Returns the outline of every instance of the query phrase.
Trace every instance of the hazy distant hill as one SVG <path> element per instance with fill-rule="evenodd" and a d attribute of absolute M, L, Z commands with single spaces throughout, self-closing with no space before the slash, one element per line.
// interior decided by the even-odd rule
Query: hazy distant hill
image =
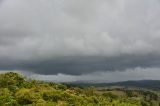
<path fill-rule="evenodd" d="M 87 86 L 91 86 L 104 87 L 118 86 L 122 86 L 126 88 L 129 87 L 143 88 L 152 89 L 156 89 L 154 90 L 158 89 L 159 91 L 160 87 L 160 80 L 139 80 L 137 81 L 125 81 L 121 82 L 107 83 L 90 83 L 86 82 L 88 83 L 82 82 L 73 82 L 72 84 L 78 85 L 83 87 Z"/>

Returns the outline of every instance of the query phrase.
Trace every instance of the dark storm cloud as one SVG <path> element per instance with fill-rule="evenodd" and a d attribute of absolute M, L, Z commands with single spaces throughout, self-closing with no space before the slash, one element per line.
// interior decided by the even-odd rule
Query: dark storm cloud
<path fill-rule="evenodd" d="M 54 74 L 58 73 L 71 74 L 82 74 L 94 72 L 99 71 L 123 71 L 127 69 L 140 67 L 144 68 L 151 67 L 159 67 L 160 65 L 160 58 L 159 58 L 156 56 L 153 57 L 149 56 L 127 56 L 123 57 L 124 56 L 120 57 L 109 58 L 103 57 L 85 57 L 73 58 L 71 57 L 67 59 L 57 60 L 45 61 L 38 63 L 40 62 L 33 63 L 26 66 L 31 68 L 29 69 L 39 70 L 38 72 L 42 74 Z"/>
<path fill-rule="evenodd" d="M 93 0 L 83 0 L 79 1 L 71 0 L 68 1 L 62 0 L 5 0 L 0 4 L 0 69 L 3 70 L 15 69 L 22 70 L 29 70 L 43 74 L 55 74 L 59 73 L 72 74 L 80 75 L 78 74 L 90 73 L 98 71 L 121 71 L 138 67 L 147 68 L 160 66 L 160 51 L 159 47 L 160 43 L 160 4 L 159 0 Z"/>
<path fill-rule="evenodd" d="M 123 56 L 110 58 L 102 57 L 63 57 L 57 59 L 51 60 L 50 59 L 46 60 L 31 62 L 20 63 L 16 64 L 4 65 L 0 66 L 2 71 L 3 70 L 6 69 L 10 70 L 14 68 L 14 69 L 23 70 L 27 70 L 36 73 L 49 75 L 52 74 L 62 73 L 67 74 L 72 74 L 77 75 L 91 73 L 99 71 L 105 72 L 103 71 L 123 71 L 127 69 L 134 69 L 138 67 L 144 68 L 148 68 L 148 67 L 152 68 L 156 67 L 159 68 L 160 64 L 160 56 L 152 56 L 148 55 L 144 56 L 135 56 L 131 55 L 133 56 Z"/>

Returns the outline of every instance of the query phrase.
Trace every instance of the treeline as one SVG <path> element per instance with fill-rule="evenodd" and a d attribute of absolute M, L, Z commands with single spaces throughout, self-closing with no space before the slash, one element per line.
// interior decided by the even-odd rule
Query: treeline
<path fill-rule="evenodd" d="M 92 87 L 84 88 L 74 87 L 70 85 L 60 84 L 61 83 L 46 82 L 33 80 L 29 80 L 21 75 L 16 73 L 11 72 L 3 74 L 0 74 L 0 106 L 160 106 L 159 102 L 159 98 L 158 95 L 152 92 L 142 91 L 134 92 L 136 91 L 129 90 L 123 91 L 124 95 L 120 95 L 118 94 L 119 90 L 103 91 L 99 91 L 95 89 L 97 88 Z"/>

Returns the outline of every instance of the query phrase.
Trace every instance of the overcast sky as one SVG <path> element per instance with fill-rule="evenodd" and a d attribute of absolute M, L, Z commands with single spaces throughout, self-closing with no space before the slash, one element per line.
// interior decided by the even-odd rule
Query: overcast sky
<path fill-rule="evenodd" d="M 54 80 L 78 80 L 82 79 L 89 80 L 96 80 L 113 81 L 141 79 L 160 79 L 160 0 L 0 0 L 0 70 L 19 70 L 25 72 L 32 72 L 39 78 Z"/>

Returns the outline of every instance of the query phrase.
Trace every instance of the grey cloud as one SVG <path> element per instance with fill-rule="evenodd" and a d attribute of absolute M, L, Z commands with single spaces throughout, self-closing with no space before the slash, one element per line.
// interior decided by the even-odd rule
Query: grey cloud
<path fill-rule="evenodd" d="M 144 56 L 135 56 L 131 55 L 129 56 L 111 57 L 110 58 L 102 57 L 67 57 L 63 57 L 55 59 L 50 59 L 34 61 L 22 62 L 17 64 L 13 64 L 13 62 L 11 62 L 12 64 L 3 65 L 7 63 L 5 63 L 1 66 L 1 70 L 8 69 L 12 70 L 13 68 L 19 70 L 27 70 L 31 72 L 43 74 L 47 75 L 52 74 L 62 73 L 67 74 L 75 75 L 86 74 L 99 71 L 123 71 L 127 69 L 133 69 L 137 67 L 146 68 L 159 68 L 160 60 L 159 56 L 152 56 L 148 55 Z"/>
<path fill-rule="evenodd" d="M 33 79 L 49 81 L 60 82 L 67 82 L 78 81 L 95 82 L 115 82 L 119 81 L 134 80 L 150 80 L 148 79 L 156 80 L 160 80 L 159 73 L 160 75 L 160 68 L 147 68 L 138 67 L 131 69 L 127 69 L 123 71 L 115 71 L 109 72 L 111 71 L 103 72 L 93 72 L 88 74 L 76 75 L 68 75 L 61 73 L 54 75 L 49 75 L 37 74 L 32 72 L 20 71 L 13 70 L 11 71 L 16 72 L 21 73 L 29 78 Z M 8 71 L 1 70 L 0 73 L 3 73 Z"/>
<path fill-rule="evenodd" d="M 159 73 L 160 75 L 160 68 L 145 68 L 137 67 L 133 69 L 127 69 L 123 71 L 106 72 L 95 72 L 88 74 L 83 74 L 78 76 L 74 75 L 59 74 L 55 75 L 44 75 L 32 73 L 24 73 L 24 72 L 22 73 L 30 78 L 40 80 L 45 80 L 59 82 L 81 81 L 94 82 L 115 82 L 119 81 L 134 80 L 146 80 L 150 79 L 155 80 L 160 80 Z"/>
<path fill-rule="evenodd" d="M 98 71 L 107 71 L 124 70 L 128 68 L 143 67 L 141 68 L 152 67 L 159 67 L 160 56 L 159 44 L 160 46 L 160 19 L 159 21 L 160 4 L 159 0 L 150 1 L 152 0 L 117 0 L 91 0 L 85 0 L 77 1 L 71 0 L 67 1 L 63 0 L 36 0 L 32 1 L 26 0 L 6 0 L 1 3 L 0 8 L 0 67 L 4 70 L 10 69 L 31 70 L 37 73 L 46 74 L 55 74 L 59 73 L 72 74 L 76 74 L 76 75 Z"/>

